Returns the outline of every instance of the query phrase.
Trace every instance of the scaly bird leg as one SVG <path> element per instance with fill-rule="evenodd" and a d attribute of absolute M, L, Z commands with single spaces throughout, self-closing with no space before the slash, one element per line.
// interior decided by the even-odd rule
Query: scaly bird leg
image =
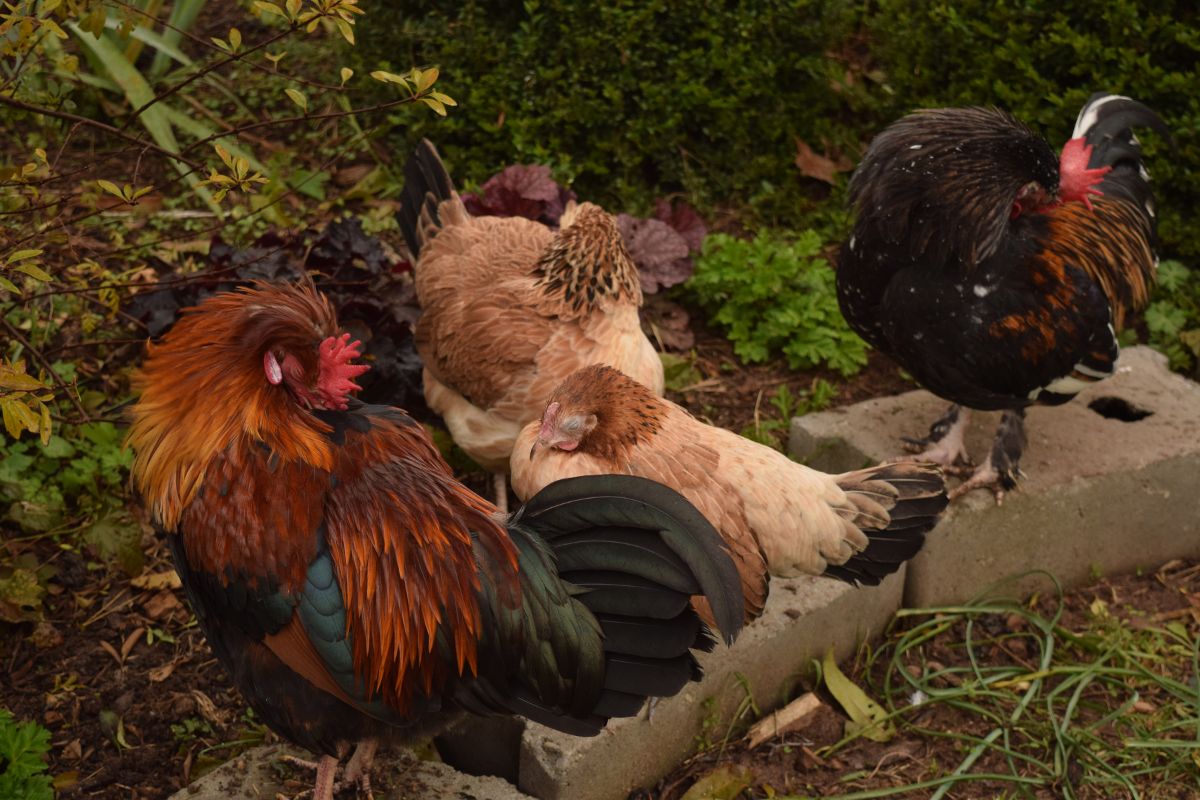
<path fill-rule="evenodd" d="M 970 478 L 948 493 L 951 501 L 975 489 L 990 488 L 993 492 L 997 505 L 1001 504 L 1007 491 L 1014 489 L 1021 474 L 1019 460 L 1027 441 L 1024 425 L 1024 409 L 1004 412 L 990 453 L 984 464 L 979 467 Z"/>
<path fill-rule="evenodd" d="M 314 800 L 333 800 L 335 788 L 335 780 L 339 765 L 339 759 L 329 755 L 322 755 L 317 762 L 310 761 L 290 755 L 284 755 L 279 760 L 302 770 L 316 771 L 314 789 L 303 791 L 290 800 L 303 800 L 310 797 Z"/>
<path fill-rule="evenodd" d="M 357 785 L 362 796 L 368 800 L 372 800 L 373 796 L 371 789 L 370 770 L 379 744 L 377 739 L 363 739 L 358 743 L 354 752 L 347 764 L 343 777 L 343 786 Z"/>
<path fill-rule="evenodd" d="M 506 476 L 502 473 L 495 473 L 493 476 L 493 484 L 496 497 L 495 503 L 500 512 L 504 514 L 508 514 L 508 498 Z"/>
<path fill-rule="evenodd" d="M 948 469 L 961 462 L 969 464 L 970 460 L 965 447 L 964 437 L 970 418 L 971 410 L 955 404 L 950 406 L 946 413 L 932 424 L 928 437 L 918 439 L 904 437 L 904 441 L 913 454 L 895 460 L 932 462 Z"/>

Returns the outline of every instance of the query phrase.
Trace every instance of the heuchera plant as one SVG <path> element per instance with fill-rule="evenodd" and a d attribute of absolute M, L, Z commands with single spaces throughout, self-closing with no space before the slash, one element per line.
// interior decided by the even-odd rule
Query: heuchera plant
<path fill-rule="evenodd" d="M 643 292 L 650 293 L 681 283 L 689 278 L 694 270 L 693 257 L 701 248 L 707 229 L 700 217 L 687 203 L 658 199 L 654 217 L 641 218 L 619 213 L 617 221 L 630 254 L 638 268 Z M 549 167 L 542 165 L 510 165 L 482 185 L 480 193 L 465 193 L 462 198 L 469 212 L 477 216 L 520 216 L 556 226 L 568 201 L 576 199 L 576 194 L 553 180 Z"/>

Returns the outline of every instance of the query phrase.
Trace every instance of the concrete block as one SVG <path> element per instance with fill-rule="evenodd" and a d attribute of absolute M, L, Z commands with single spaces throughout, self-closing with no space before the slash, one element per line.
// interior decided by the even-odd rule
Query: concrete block
<path fill-rule="evenodd" d="M 512 784 L 495 777 L 476 777 L 460 773 L 444 763 L 420 760 L 408 750 L 380 752 L 372 771 L 376 787 L 384 785 L 392 787 L 386 794 L 375 792 L 383 800 L 534 800 L 516 789 Z M 304 751 L 282 745 L 273 745 L 251 749 L 174 794 L 170 800 L 228 800 L 273 798 L 285 792 L 276 764 L 281 756 L 288 754 L 307 759 L 313 757 Z"/>
<path fill-rule="evenodd" d="M 1021 463 L 1026 476 L 998 508 L 988 492 L 976 491 L 955 503 L 909 568 L 904 600 L 906 606 L 923 607 L 968 601 L 1004 578 L 1035 570 L 1050 572 L 1067 586 L 1084 582 L 1095 572 L 1107 574 L 1155 567 L 1173 558 L 1200 556 L 1200 385 L 1168 371 L 1164 357 L 1147 347 L 1124 349 L 1115 376 L 1092 386 L 1065 406 L 1030 408 L 1026 422 L 1029 443 Z M 827 472 L 853 469 L 901 454 L 900 436 L 923 436 L 947 403 L 926 392 L 916 391 L 793 420 L 790 445 L 793 455 Z M 990 447 L 999 413 L 975 413 L 966 439 L 970 452 L 980 461 Z M 1051 582 L 1043 575 L 1030 575 L 1004 585 L 1001 593 L 1015 597 L 1050 588 Z M 1132 411 L 1152 412 L 1141 419 L 1122 420 Z"/>
<path fill-rule="evenodd" d="M 722 738 L 749 691 L 764 712 L 788 701 L 813 658 L 820 658 L 831 645 L 840 659 L 852 653 L 862 640 L 881 631 L 900 604 L 903 570 L 876 587 L 857 589 L 831 579 L 810 577 L 773 581 L 764 616 L 747 626 L 732 648 L 720 646 L 702 658 L 706 677 L 677 696 L 658 702 L 651 715 L 613 721 L 597 738 L 575 738 L 532 723 L 527 725 L 521 744 L 518 787 L 541 800 L 623 800 L 632 789 L 651 785 L 695 751 L 702 730 L 713 740 Z"/>

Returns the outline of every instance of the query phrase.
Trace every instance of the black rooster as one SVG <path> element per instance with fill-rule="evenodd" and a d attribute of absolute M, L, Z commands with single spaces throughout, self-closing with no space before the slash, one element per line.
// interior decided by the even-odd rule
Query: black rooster
<path fill-rule="evenodd" d="M 1112 373 L 1118 353 L 1117 329 L 1147 302 L 1157 266 L 1154 199 L 1133 126 L 1148 126 L 1169 137 L 1166 125 L 1154 111 L 1126 97 L 1097 92 L 1081 109 L 1072 137 L 1058 158 L 1043 137 L 995 107 L 921 110 L 894 123 L 875 138 L 849 184 L 858 220 L 840 255 L 837 276 L 839 304 L 850 325 L 871 344 L 892 356 L 926 388 L 954 403 L 923 440 L 908 440 L 921 458 L 949 467 L 968 458 L 962 440 L 971 409 L 1005 411 L 988 458 L 951 496 L 982 487 L 993 487 L 998 502 L 1015 484 L 1025 440 L 1024 408 L 1032 404 L 1059 404 Z"/>

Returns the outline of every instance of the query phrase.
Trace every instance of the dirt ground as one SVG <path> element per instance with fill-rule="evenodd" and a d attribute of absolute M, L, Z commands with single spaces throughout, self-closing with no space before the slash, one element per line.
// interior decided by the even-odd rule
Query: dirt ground
<path fill-rule="evenodd" d="M 150 535 L 144 540 L 149 554 L 147 572 L 135 580 L 91 571 L 76 553 L 56 549 L 49 541 L 6 542 L 10 549 L 24 546 L 59 569 L 44 623 L 0 627 L 1 684 L 5 704 L 20 719 L 35 719 L 52 731 L 51 769 L 60 798 L 165 798 L 196 776 L 253 745 L 276 740 L 253 719 L 203 641 L 174 582 L 164 545 Z M 644 800 L 678 800 L 695 780 L 719 763 L 744 768 L 753 776 L 754 797 L 771 796 L 764 790 L 821 797 L 925 779 L 962 758 L 953 742 L 904 732 L 888 744 L 860 740 L 825 758 L 817 752 L 841 738 L 845 719 L 826 706 L 802 729 L 749 750 L 735 741 L 692 758 L 653 789 L 633 795 Z M 1200 564 L 1178 562 L 1163 572 L 1107 578 L 1066 595 L 1063 627 L 1079 625 L 1096 599 L 1119 600 L 1122 618 L 1132 627 L 1171 618 L 1200 629 Z M 988 722 L 940 705 L 917 721 L 926 729 L 961 730 L 986 726 Z M 1002 796 L 1003 787 L 978 787 L 984 794 L 951 793 L 950 797 Z M 916 798 L 928 795 L 913 791 L 897 797 Z M 994 652 L 996 659 L 1012 659 L 1011 653 Z M 865 677 L 846 668 L 856 682 Z"/>

